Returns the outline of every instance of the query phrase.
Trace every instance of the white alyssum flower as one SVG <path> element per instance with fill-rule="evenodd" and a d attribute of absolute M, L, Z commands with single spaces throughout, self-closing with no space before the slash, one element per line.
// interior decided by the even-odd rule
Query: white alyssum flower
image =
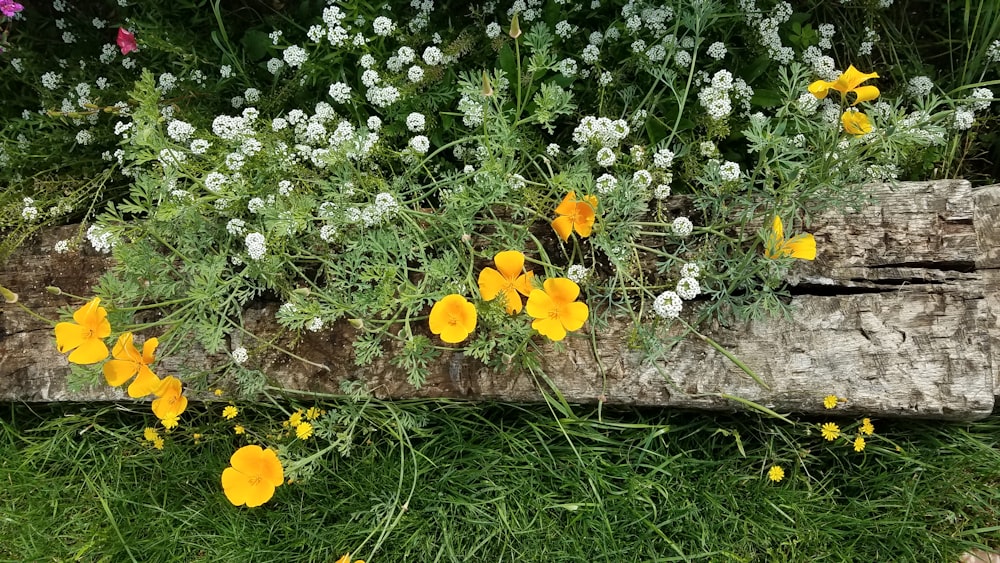
<path fill-rule="evenodd" d="M 706 53 L 709 56 L 717 60 L 723 59 L 727 54 L 727 50 L 724 43 L 718 41 L 713 43 L 707 48 Z"/>
<path fill-rule="evenodd" d="M 987 88 L 975 88 L 972 93 L 970 102 L 973 111 L 983 111 L 989 108 L 992 103 L 994 96 L 991 90 Z"/>
<path fill-rule="evenodd" d="M 412 112 L 407 116 L 406 121 L 407 128 L 412 132 L 420 132 L 424 130 L 426 123 L 425 117 L 422 113 Z"/>
<path fill-rule="evenodd" d="M 700 266 L 696 263 L 690 262 L 683 265 L 681 269 L 681 278 L 694 278 L 696 279 L 700 277 L 701 270 Z"/>
<path fill-rule="evenodd" d="M 675 156 L 674 152 L 665 147 L 664 147 L 657 150 L 653 157 L 653 164 L 658 168 L 663 169 L 667 169 L 671 167 Z"/>
<path fill-rule="evenodd" d="M 366 124 L 369 130 L 375 132 L 379 131 L 381 129 L 382 123 L 381 119 L 377 116 L 371 116 L 367 119 Z"/>
<path fill-rule="evenodd" d="M 602 195 L 606 195 L 612 192 L 618 186 L 618 180 L 613 176 L 609 174 L 605 174 L 596 179 L 595 185 L 596 191 Z"/>
<path fill-rule="evenodd" d="M 296 45 L 291 45 L 284 50 L 282 54 L 285 63 L 294 68 L 301 66 L 308 58 L 308 53 L 302 48 Z"/>
<path fill-rule="evenodd" d="M 573 264 L 567 270 L 567 278 L 576 283 L 579 284 L 583 282 L 587 276 L 589 272 L 588 268 L 577 264 Z"/>
<path fill-rule="evenodd" d="M 263 234 L 257 232 L 253 232 L 246 235 L 245 240 L 246 249 L 250 258 L 255 261 L 260 260 L 264 255 L 266 251 L 266 240 Z"/>
<path fill-rule="evenodd" d="M 77 144 L 82 145 L 90 145 L 93 141 L 93 134 L 88 130 L 83 129 L 79 131 L 76 135 L 75 140 Z"/>
<path fill-rule="evenodd" d="M 265 207 L 265 203 L 263 199 L 259 197 L 254 197 L 249 200 L 247 206 L 248 211 L 255 214 L 261 212 Z"/>
<path fill-rule="evenodd" d="M 992 42 L 986 49 L 986 55 L 987 61 L 993 63 L 1000 62 L 1000 38 Z"/>
<path fill-rule="evenodd" d="M 58 88 L 59 84 L 62 80 L 62 75 L 51 71 L 44 73 L 41 77 L 41 82 L 44 87 L 51 90 Z"/>
<path fill-rule="evenodd" d="M 429 46 L 424 51 L 422 57 L 423 61 L 429 66 L 437 66 L 443 62 L 443 54 L 439 48 L 435 46 Z"/>
<path fill-rule="evenodd" d="M 86 232 L 86 237 L 95 250 L 106 254 L 110 252 L 117 242 L 112 233 L 97 225 L 91 225 Z"/>
<path fill-rule="evenodd" d="M 407 73 L 407 77 L 410 82 L 417 83 L 423 80 L 424 74 L 423 68 L 417 65 L 413 65 L 408 69 Z"/>
<path fill-rule="evenodd" d="M 559 155 L 561 151 L 561 147 L 556 143 L 551 143 L 546 146 L 546 154 L 551 157 L 555 157 Z"/>
<path fill-rule="evenodd" d="M 282 69 L 285 65 L 284 61 L 280 59 L 276 58 L 270 58 L 266 64 L 267 71 L 273 75 L 277 75 Z"/>
<path fill-rule="evenodd" d="M 719 172 L 721 179 L 728 182 L 737 181 L 740 177 L 741 171 L 738 163 L 730 161 L 727 161 L 720 165 Z"/>
<path fill-rule="evenodd" d="M 204 182 L 206 189 L 213 193 L 218 193 L 221 188 L 228 180 L 227 176 L 218 172 L 211 172 L 205 177 Z"/>
<path fill-rule="evenodd" d="M 689 300 L 693 299 L 699 295 L 701 290 L 698 280 L 693 277 L 682 277 L 678 282 L 676 286 L 676 292 L 678 296 L 685 300 Z"/>
<path fill-rule="evenodd" d="M 195 130 L 195 127 L 188 123 L 180 120 L 171 120 L 167 127 L 167 133 L 170 138 L 175 141 L 181 143 L 187 142 L 193 134 Z"/>
<path fill-rule="evenodd" d="M 652 183 L 653 179 L 651 173 L 647 170 L 641 169 L 634 172 L 632 179 L 633 184 L 643 189 L 649 187 Z"/>
<path fill-rule="evenodd" d="M 409 145 L 416 153 L 421 154 L 425 154 L 429 150 L 430 144 L 428 137 L 421 135 L 417 135 L 410 139 Z"/>
<path fill-rule="evenodd" d="M 395 29 L 395 24 L 390 18 L 383 16 L 378 16 L 373 22 L 373 29 L 376 35 L 384 37 L 390 35 Z"/>
<path fill-rule="evenodd" d="M 687 217 L 676 217 L 671 225 L 671 230 L 674 235 L 681 237 L 685 237 L 689 235 L 693 232 L 693 223 Z"/>
<path fill-rule="evenodd" d="M 380 81 L 380 77 L 377 71 L 373 69 L 366 69 L 362 74 L 362 84 L 367 88 L 371 88 L 377 85 Z"/>
<path fill-rule="evenodd" d="M 318 332 L 323 328 L 324 324 L 323 320 L 319 317 L 313 317 L 306 325 L 307 329 L 313 332 Z"/>
<path fill-rule="evenodd" d="M 65 239 L 58 241 L 54 244 L 53 249 L 55 252 L 61 254 L 69 252 L 69 241 Z"/>
<path fill-rule="evenodd" d="M 581 57 L 584 62 L 588 64 L 594 64 L 599 61 L 600 54 L 600 50 L 598 46 L 593 44 L 588 44 L 582 51 Z"/>
<path fill-rule="evenodd" d="M 492 23 L 488 24 L 485 31 L 488 38 L 493 39 L 499 36 L 501 32 L 501 28 L 499 24 L 495 22 L 490 22 Z"/>
<path fill-rule="evenodd" d="M 917 76 L 909 79 L 906 91 L 912 97 L 917 98 L 926 96 L 931 93 L 934 85 L 931 79 L 926 76 Z"/>
<path fill-rule="evenodd" d="M 658 295 L 654 300 L 653 307 L 655 314 L 664 319 L 673 319 L 678 317 L 683 307 L 683 302 L 681 298 L 676 292 L 667 290 Z"/>
<path fill-rule="evenodd" d="M 615 151 L 608 147 L 603 147 L 596 153 L 596 162 L 603 167 L 609 167 L 615 164 L 617 157 Z"/>
<path fill-rule="evenodd" d="M 653 197 L 658 200 L 666 200 L 671 194 L 671 189 L 670 184 L 662 183 L 657 185 L 654 189 L 653 193 Z"/>
<path fill-rule="evenodd" d="M 231 357 L 234 363 L 238 365 L 242 365 L 249 359 L 249 355 L 247 349 L 241 346 L 232 350 Z"/>
<path fill-rule="evenodd" d="M 954 117 L 953 126 L 957 131 L 966 130 L 972 127 L 975 117 L 974 112 L 965 106 L 961 106 L 955 110 Z"/>

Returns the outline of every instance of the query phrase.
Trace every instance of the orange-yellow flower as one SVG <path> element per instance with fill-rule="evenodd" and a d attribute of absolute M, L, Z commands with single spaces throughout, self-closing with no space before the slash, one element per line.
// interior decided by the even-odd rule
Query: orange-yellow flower
<path fill-rule="evenodd" d="M 861 102 L 873 100 L 881 94 L 876 86 L 859 86 L 864 82 L 870 79 L 879 77 L 878 73 L 862 73 L 852 65 L 834 81 L 830 82 L 819 80 L 808 85 L 808 89 L 817 99 L 825 99 L 830 89 L 837 90 L 845 101 L 848 93 L 854 92 L 856 98 L 852 105 L 856 105 Z"/>
<path fill-rule="evenodd" d="M 590 236 L 596 217 L 596 211 L 598 207 L 598 200 L 596 196 L 586 196 L 581 200 L 577 200 L 575 192 L 571 191 L 565 197 L 555 211 L 557 218 L 550 223 L 552 227 L 563 241 L 567 241 L 574 229 L 582 238 Z"/>
<path fill-rule="evenodd" d="M 527 313 L 535 319 L 532 323 L 532 328 L 536 329 L 539 333 L 554 341 L 560 341 L 565 338 L 567 331 L 574 331 L 580 329 L 586 321 L 589 315 L 589 308 L 585 303 L 575 302 L 581 290 L 576 283 L 566 278 L 554 278 L 545 280 L 543 286 L 544 290 L 531 290 L 526 306 Z"/>
<path fill-rule="evenodd" d="M 871 132 L 873 128 L 868 118 L 865 114 L 855 110 L 849 109 L 842 114 L 841 121 L 845 132 L 854 135 L 863 135 Z"/>
<path fill-rule="evenodd" d="M 283 467 L 273 450 L 254 445 L 248 445 L 237 450 L 231 457 L 231 466 L 224 470 L 221 477 L 222 485 L 227 499 L 235 506 L 245 505 L 249 507 L 259 506 L 268 501 L 273 495 L 276 487 L 282 485 L 284 478 Z"/>
<path fill-rule="evenodd" d="M 350 553 L 347 553 L 335 562 L 338 563 L 351 563 Z M 366 563 L 362 560 L 355 560 L 354 563 Z"/>
<path fill-rule="evenodd" d="M 74 312 L 73 317 L 75 323 L 65 322 L 58 323 L 55 328 L 56 345 L 61 354 L 73 350 L 69 356 L 68 361 L 79 364 L 90 364 L 98 362 L 108 357 L 108 349 L 102 339 L 111 335 L 111 327 L 107 317 L 107 312 L 105 308 L 99 306 L 100 298 L 95 298 Z"/>
<path fill-rule="evenodd" d="M 103 370 L 107 383 L 114 387 L 119 387 L 135 375 L 135 379 L 128 387 L 129 397 L 138 398 L 149 395 L 160 385 L 161 381 L 148 367 L 155 359 L 155 350 L 158 345 L 158 338 L 152 338 L 145 341 L 142 353 L 137 350 L 133 343 L 133 335 L 130 331 L 121 335 L 112 350 L 113 359 L 104 364 Z"/>
<path fill-rule="evenodd" d="M 435 303 L 430 313 L 429 322 L 430 329 L 433 334 L 439 335 L 445 343 L 459 343 L 466 339 L 470 333 L 475 330 L 477 322 L 477 316 L 475 307 L 461 295 L 451 293 Z"/>
<path fill-rule="evenodd" d="M 770 259 L 774 259 L 784 256 L 790 256 L 794 258 L 809 260 L 814 260 L 816 256 L 816 242 L 812 234 L 806 233 L 797 235 L 788 240 L 784 239 L 783 226 L 781 218 L 775 215 L 771 231 L 768 235 L 766 241 L 765 256 Z"/>
<path fill-rule="evenodd" d="M 185 410 L 188 402 L 187 398 L 182 394 L 182 385 L 180 380 L 173 376 L 167 376 L 162 381 L 158 387 L 153 391 L 157 398 L 152 401 L 151 407 L 154 414 L 167 425 L 168 421 L 174 423 L 169 427 L 176 426 L 176 420 Z"/>
<path fill-rule="evenodd" d="M 522 273 L 524 266 L 525 257 L 521 252 L 514 250 L 499 252 L 493 259 L 497 269 L 486 267 L 480 273 L 478 280 L 479 289 L 483 299 L 487 301 L 491 301 L 502 293 L 506 301 L 506 310 L 508 314 L 515 314 L 520 312 L 522 308 L 521 294 L 527 297 L 531 291 L 531 281 L 533 277 L 533 272 Z"/>

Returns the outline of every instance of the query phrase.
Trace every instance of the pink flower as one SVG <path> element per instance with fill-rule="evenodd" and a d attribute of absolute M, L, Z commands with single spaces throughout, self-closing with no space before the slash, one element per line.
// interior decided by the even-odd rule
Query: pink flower
<path fill-rule="evenodd" d="M 23 5 L 12 0 L 0 0 L 0 12 L 5 16 L 9 17 L 13 17 L 16 13 L 20 12 L 24 9 Z"/>
<path fill-rule="evenodd" d="M 117 43 L 123 55 L 129 54 L 130 52 L 138 50 L 137 42 L 136 42 L 134 34 L 122 28 L 118 29 Z M 0 0 L 0 2 L 7 1 L 5 0 Z"/>

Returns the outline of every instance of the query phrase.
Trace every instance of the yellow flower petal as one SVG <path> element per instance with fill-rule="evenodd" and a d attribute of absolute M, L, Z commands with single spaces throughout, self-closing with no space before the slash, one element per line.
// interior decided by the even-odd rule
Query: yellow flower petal
<path fill-rule="evenodd" d="M 526 297 L 529 295 L 532 290 L 532 281 L 534 277 L 534 273 L 529 271 L 515 279 L 514 286 L 517 291 Z"/>
<path fill-rule="evenodd" d="M 808 260 L 814 260 L 816 256 L 816 244 L 814 236 L 808 233 L 798 235 L 785 243 L 783 247 L 785 254 L 789 254 L 794 258 Z"/>
<path fill-rule="evenodd" d="M 504 293 L 506 300 L 505 309 L 507 313 L 513 315 L 519 313 L 522 308 L 522 301 L 518 292 L 512 287 L 504 291 Z"/>
<path fill-rule="evenodd" d="M 855 90 L 864 82 L 870 79 L 879 78 L 878 74 L 874 72 L 870 73 L 862 73 L 851 64 L 848 69 L 835 81 L 833 88 L 837 89 L 845 94 L 849 91 Z"/>
<path fill-rule="evenodd" d="M 491 301 L 500 293 L 508 282 L 504 278 L 497 270 L 486 266 L 480 273 L 478 280 L 478 284 L 481 296 L 486 301 Z"/>
<path fill-rule="evenodd" d="M 522 272 L 524 265 L 525 257 L 521 252 L 514 250 L 500 252 L 493 258 L 497 268 L 504 278 L 511 281 L 517 278 Z"/>
<path fill-rule="evenodd" d="M 542 335 L 554 341 L 560 341 L 564 339 L 567 333 L 566 329 L 558 319 L 545 317 L 546 318 L 539 318 L 533 321 L 531 326 Z"/>
<path fill-rule="evenodd" d="M 570 191 L 564 198 L 554 211 L 558 215 L 573 215 L 576 211 L 576 196 L 574 191 Z"/>
<path fill-rule="evenodd" d="M 564 242 L 567 241 L 573 230 L 573 221 L 568 215 L 561 215 L 551 222 L 551 226 L 557 234 Z"/>
<path fill-rule="evenodd" d="M 585 303 L 579 302 L 573 302 L 565 305 L 563 313 L 560 317 L 561 322 L 567 331 L 574 331 L 580 329 L 585 323 L 589 316 L 589 308 Z"/>
<path fill-rule="evenodd" d="M 548 318 L 550 312 L 555 309 L 556 305 L 552 298 L 544 291 L 536 289 L 530 292 L 526 307 L 526 311 L 528 315 L 534 318 Z"/>
<path fill-rule="evenodd" d="M 113 387 L 117 387 L 123 384 L 130 378 L 135 375 L 137 371 L 136 363 L 125 360 L 112 359 L 106 362 L 103 366 L 103 371 L 107 384 Z"/>
<path fill-rule="evenodd" d="M 775 216 L 772 223 L 772 231 L 775 237 L 779 241 L 784 241 L 783 225 L 782 221 L 779 216 Z"/>
<path fill-rule="evenodd" d="M 809 85 L 808 88 L 809 92 L 819 99 L 824 99 L 828 94 L 830 88 L 831 90 L 832 84 L 831 83 L 823 80 L 817 80 Z"/>
<path fill-rule="evenodd" d="M 128 395 L 133 398 L 141 398 L 151 394 L 160 386 L 161 381 L 147 366 L 140 364 L 137 371 L 138 373 L 136 378 L 128 388 Z"/>
<path fill-rule="evenodd" d="M 68 356 L 68 362 L 84 365 L 96 363 L 104 359 L 108 356 L 108 349 L 104 342 L 98 339 L 87 339 Z"/>
<path fill-rule="evenodd" d="M 67 322 L 59 322 L 55 328 L 55 332 L 57 347 L 60 353 L 65 353 L 80 346 L 90 335 L 90 331 L 81 325 Z"/>
<path fill-rule="evenodd" d="M 876 99 L 880 94 L 879 89 L 875 86 L 862 86 L 853 90 L 856 95 L 856 98 L 852 105 L 856 105 L 859 103 Z"/>
<path fill-rule="evenodd" d="M 549 278 L 543 283 L 543 287 L 547 295 L 554 301 L 560 305 L 575 301 L 579 295 L 580 289 L 576 283 L 566 278 Z"/>
<path fill-rule="evenodd" d="M 873 128 L 869 120 L 865 114 L 857 111 L 846 111 L 842 114 L 841 121 L 846 133 L 857 135 L 863 135 L 871 132 Z"/>

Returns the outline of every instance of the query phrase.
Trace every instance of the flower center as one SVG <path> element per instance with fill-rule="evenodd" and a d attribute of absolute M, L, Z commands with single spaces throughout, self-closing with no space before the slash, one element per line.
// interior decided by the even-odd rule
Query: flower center
<path fill-rule="evenodd" d="M 250 486 L 255 486 L 259 484 L 262 480 L 261 476 L 257 475 L 257 476 L 250 477 L 249 481 L 248 482 Z"/>

